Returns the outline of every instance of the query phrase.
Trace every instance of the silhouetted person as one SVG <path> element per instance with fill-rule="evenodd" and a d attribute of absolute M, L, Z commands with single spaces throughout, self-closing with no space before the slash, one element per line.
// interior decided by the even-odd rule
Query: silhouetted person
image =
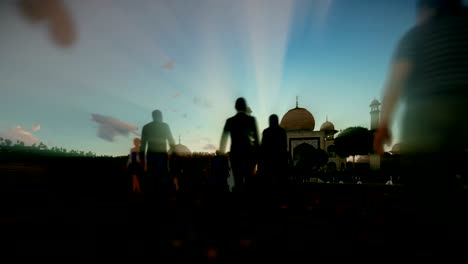
<path fill-rule="evenodd" d="M 288 171 L 287 135 L 285 130 L 279 126 L 278 116 L 274 114 L 269 116 L 269 127 L 262 132 L 261 153 L 259 168 L 261 176 L 263 182 L 275 192 L 278 192 L 280 187 L 284 187 L 287 183 Z"/>
<path fill-rule="evenodd" d="M 259 144 L 257 124 L 255 118 L 246 113 L 247 105 L 244 98 L 240 97 L 235 101 L 235 109 L 237 110 L 237 114 L 227 119 L 224 126 L 220 142 L 220 153 L 225 155 L 227 140 L 230 134 L 231 139 L 230 158 L 234 179 L 235 180 L 233 191 L 238 192 L 244 191 L 246 186 L 252 179 L 257 161 L 257 155 Z"/>
<path fill-rule="evenodd" d="M 138 138 L 134 138 L 133 142 L 134 146 L 134 147 L 130 149 L 129 160 L 128 158 L 127 165 L 127 169 L 129 173 L 131 176 L 132 188 L 132 192 L 141 192 L 140 182 L 141 180 L 141 176 L 143 175 L 144 167 L 143 163 L 140 159 L 139 153 L 140 151 L 141 140 Z"/>
<path fill-rule="evenodd" d="M 141 160 L 144 161 L 147 168 L 147 173 L 145 176 L 144 184 L 145 188 L 144 191 L 152 197 L 156 194 L 161 195 L 167 195 L 173 190 L 174 186 L 173 182 L 168 170 L 168 154 L 167 143 L 173 150 L 175 146 L 175 142 L 169 127 L 163 120 L 162 113 L 158 110 L 154 110 L 152 113 L 153 121 L 147 124 L 142 128 L 141 145 L 140 152 Z"/>
<path fill-rule="evenodd" d="M 408 189 L 407 209 L 405 219 L 412 222 L 410 234 L 416 234 L 416 241 L 408 240 L 410 245 L 426 249 L 431 253 L 442 252 L 456 240 L 453 236 L 462 230 L 453 229 L 461 226 L 463 205 L 456 205 L 460 200 L 461 187 L 457 182 L 456 172 L 461 170 L 457 167 L 463 164 L 460 159 L 468 149 L 468 124 L 465 117 L 468 112 L 468 19 L 461 0 L 423 0 L 418 2 L 418 23 L 402 37 L 395 52 L 383 96 L 381 123 L 375 136 L 374 147 L 377 153 L 383 154 L 383 144 L 391 139 L 389 128 L 396 103 L 403 99 L 405 103 L 405 110 L 401 127 L 401 142 L 400 146 L 403 178 Z"/>

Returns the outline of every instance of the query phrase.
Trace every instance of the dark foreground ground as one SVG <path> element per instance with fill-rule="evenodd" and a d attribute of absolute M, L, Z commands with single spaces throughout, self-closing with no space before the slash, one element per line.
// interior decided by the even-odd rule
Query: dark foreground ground
<path fill-rule="evenodd" d="M 408 255 L 427 256 L 448 254 L 447 245 L 457 244 L 462 248 L 467 245 L 464 234 L 457 238 L 455 244 L 446 239 L 432 239 L 429 245 L 424 244 L 424 239 L 410 240 L 412 232 L 405 224 L 407 220 L 402 210 L 405 204 L 403 186 L 311 184 L 289 186 L 283 200 L 278 201 L 258 189 L 240 197 L 230 193 L 223 195 L 200 192 L 174 194 L 162 205 L 150 201 L 143 196 L 129 193 L 126 178 L 120 174 L 120 169 L 74 166 L 69 162 L 58 166 L 48 167 L 22 164 L 13 169 L 12 164 L 4 165 L 1 175 L 0 228 L 2 243 L 2 257 L 13 256 L 16 261 L 24 257 L 49 260 L 56 259 L 89 262 L 98 259 L 104 261 L 128 259 L 171 262 L 176 261 L 192 262 L 214 260 L 239 262 L 243 261 L 300 260 L 312 261 L 325 258 L 367 259 L 380 260 Z M 432 227 L 422 224 L 431 238 Z"/>

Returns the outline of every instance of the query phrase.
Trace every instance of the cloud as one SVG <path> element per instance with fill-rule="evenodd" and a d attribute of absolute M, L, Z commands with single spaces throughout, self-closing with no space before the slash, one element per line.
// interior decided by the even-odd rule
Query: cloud
<path fill-rule="evenodd" d="M 163 63 L 162 67 L 167 70 L 172 70 L 174 67 L 174 61 L 172 60 L 167 61 L 164 65 Z"/>
<path fill-rule="evenodd" d="M 98 129 L 97 136 L 103 139 L 108 141 L 113 142 L 116 136 L 127 136 L 131 133 L 137 136 L 141 135 L 137 132 L 139 129 L 138 127 L 121 121 L 113 117 L 96 114 L 92 114 L 92 120 L 99 124 Z"/>
<path fill-rule="evenodd" d="M 39 139 L 34 136 L 31 132 L 24 130 L 21 126 L 17 126 L 17 127 L 9 129 L 5 131 L 0 131 L 0 137 L 11 140 L 14 144 L 18 140 L 24 142 L 25 145 L 30 145 L 39 143 Z"/>
<path fill-rule="evenodd" d="M 215 145 L 211 144 L 207 144 L 203 147 L 203 151 L 204 150 L 216 151 L 217 149 L 217 147 Z"/>
<path fill-rule="evenodd" d="M 32 128 L 33 132 L 36 132 L 40 130 L 41 128 L 40 124 L 34 124 Z"/>

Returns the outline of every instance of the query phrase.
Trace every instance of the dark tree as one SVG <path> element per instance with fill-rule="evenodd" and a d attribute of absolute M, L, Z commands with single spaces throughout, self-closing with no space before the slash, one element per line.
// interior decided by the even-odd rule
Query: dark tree
<path fill-rule="evenodd" d="M 353 168 L 355 161 L 355 155 L 367 155 L 373 152 L 373 133 L 369 129 L 362 127 L 357 127 L 351 127 L 347 128 L 338 134 L 334 141 L 336 154 L 341 157 L 344 158 L 351 156 L 353 157 Z"/>

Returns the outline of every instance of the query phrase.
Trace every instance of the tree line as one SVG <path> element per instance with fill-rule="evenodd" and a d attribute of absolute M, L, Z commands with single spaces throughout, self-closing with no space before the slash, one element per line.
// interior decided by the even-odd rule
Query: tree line
<path fill-rule="evenodd" d="M 25 154 L 37 154 L 51 156 L 58 156 L 81 157 L 97 157 L 97 155 L 91 151 L 69 150 L 65 148 L 61 147 L 52 147 L 50 148 L 42 142 L 36 143 L 29 146 L 22 141 L 18 140 L 15 142 L 9 139 L 0 137 L 0 152 L 6 153 Z"/>

